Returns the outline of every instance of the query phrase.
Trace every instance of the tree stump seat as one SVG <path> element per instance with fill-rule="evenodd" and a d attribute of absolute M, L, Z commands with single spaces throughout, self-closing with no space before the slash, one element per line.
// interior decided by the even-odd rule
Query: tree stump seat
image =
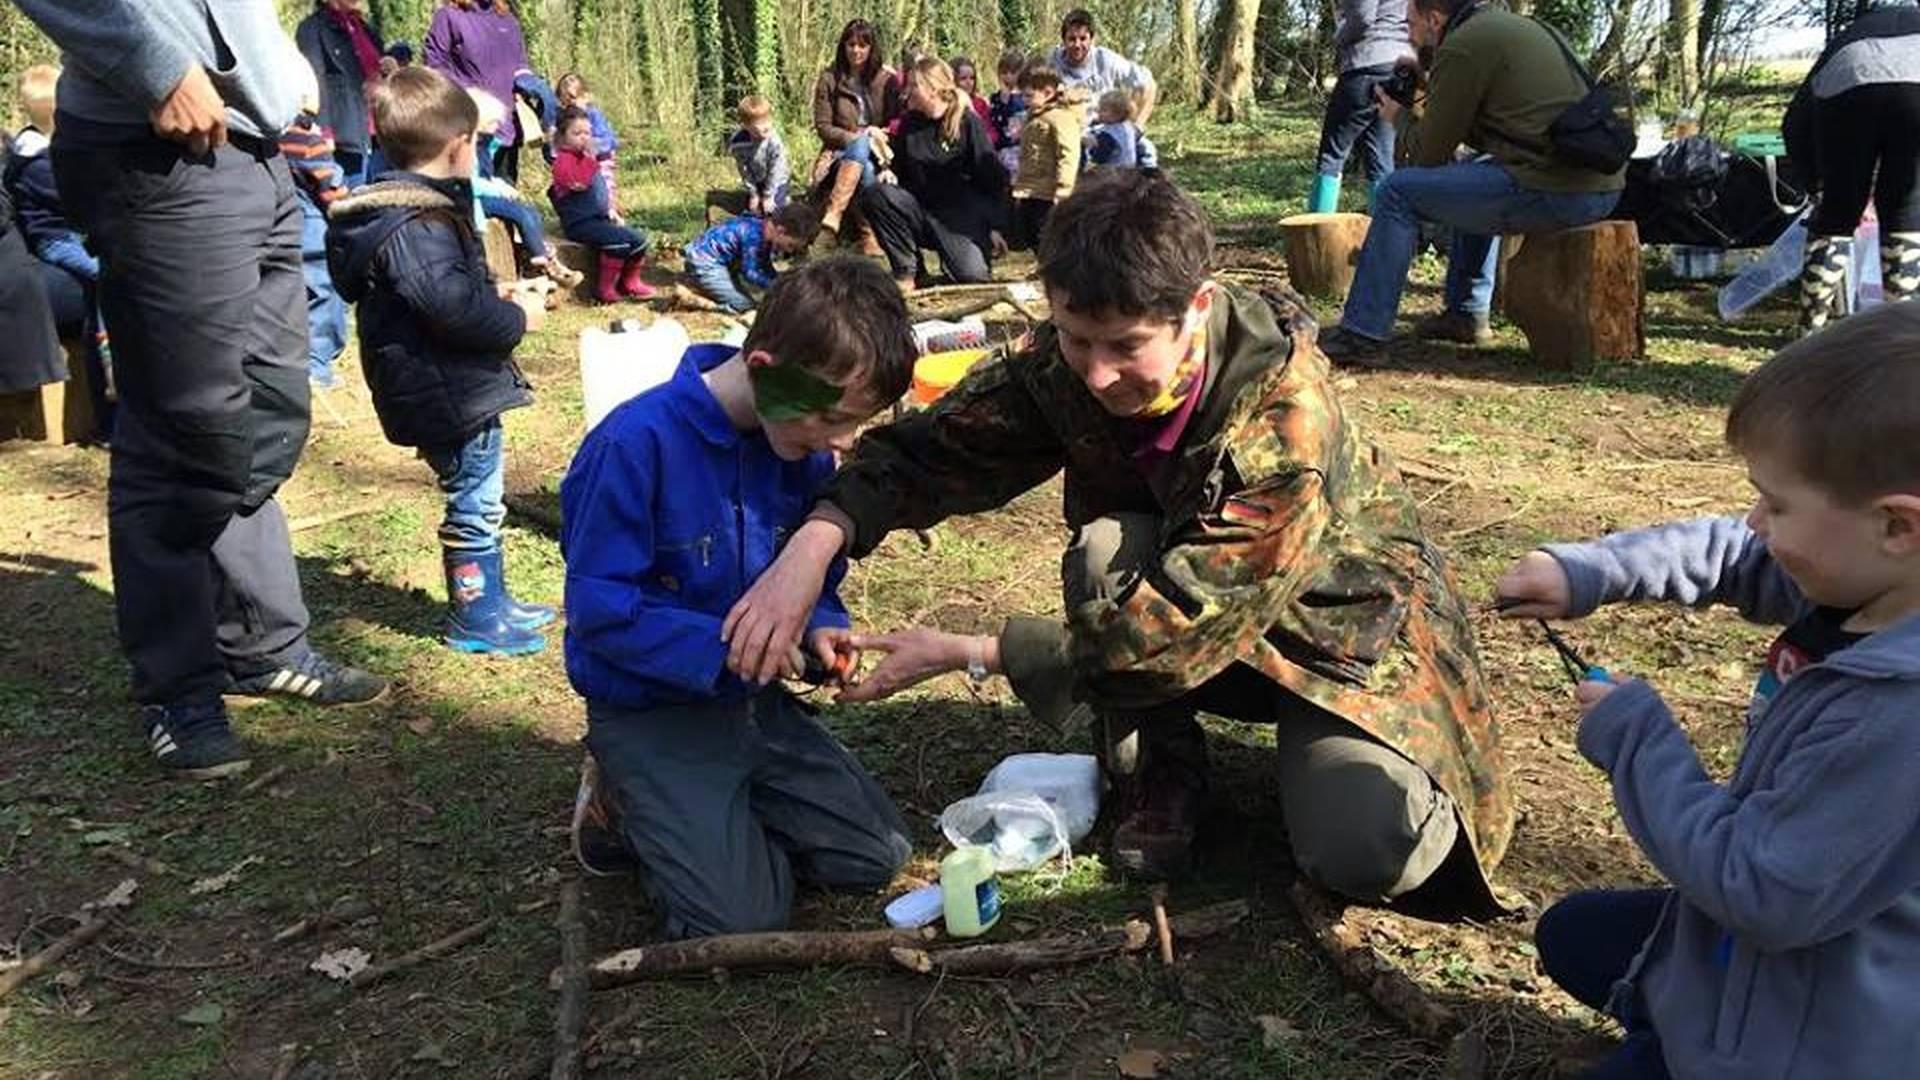
<path fill-rule="evenodd" d="M 1517 250 L 1502 260 L 1502 310 L 1527 338 L 1531 354 L 1544 366 L 1567 369 L 1587 369 L 1597 361 L 1628 361 L 1645 354 L 1644 284 L 1637 228 L 1633 222 L 1609 220 L 1557 232 L 1532 234 L 1508 240 Z"/>
<path fill-rule="evenodd" d="M 1331 212 L 1299 214 L 1282 219 L 1279 225 L 1283 238 L 1290 282 L 1296 291 L 1309 296 L 1344 299 L 1351 287 L 1360 253 L 1370 225 L 1370 216 L 1357 213 Z"/>

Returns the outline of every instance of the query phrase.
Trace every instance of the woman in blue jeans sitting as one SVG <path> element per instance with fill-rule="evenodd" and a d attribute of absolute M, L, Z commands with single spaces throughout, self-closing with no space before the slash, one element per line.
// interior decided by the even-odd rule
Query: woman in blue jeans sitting
<path fill-rule="evenodd" d="M 866 20 L 855 18 L 842 29 L 832 66 L 822 72 L 816 83 L 813 104 L 814 127 L 822 143 L 822 156 L 831 160 L 815 170 L 822 187 L 822 230 L 838 234 L 842 218 L 857 191 L 871 185 L 876 178 L 875 142 L 884 142 L 886 125 L 900 113 L 900 92 L 894 74 L 882 64 L 876 31 Z"/>

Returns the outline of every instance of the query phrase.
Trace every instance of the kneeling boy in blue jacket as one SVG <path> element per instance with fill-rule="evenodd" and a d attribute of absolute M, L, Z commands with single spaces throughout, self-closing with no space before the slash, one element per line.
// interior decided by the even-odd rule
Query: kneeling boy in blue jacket
<path fill-rule="evenodd" d="M 519 655 L 544 647 L 539 628 L 556 618 L 552 607 L 516 602 L 506 587 L 502 570 L 501 525 L 504 519 L 502 412 L 532 403 L 531 389 L 512 359 L 512 352 L 527 330 L 538 329 L 545 317 L 542 301 L 528 293 L 509 301 L 489 278 L 482 242 L 475 231 L 471 181 L 478 107 L 462 89 L 429 67 L 404 67 L 373 90 L 372 109 L 383 151 L 395 170 L 333 202 L 329 212 L 328 259 L 334 285 L 345 300 L 358 304 L 358 339 L 364 372 L 384 433 L 396 445 L 415 448 L 433 470 L 447 501 L 440 532 L 449 600 L 445 642 L 463 652 Z"/>
<path fill-rule="evenodd" d="M 671 938 L 776 929 L 787 924 L 796 879 L 833 887 L 876 888 L 886 884 L 911 851 L 902 819 L 876 781 L 784 688 L 743 681 L 729 671 L 721 627 L 727 613 L 801 523 L 861 424 L 899 399 L 909 385 L 916 349 L 904 303 L 885 269 L 862 259 L 840 256 L 806 264 L 777 280 L 742 346 L 694 345 L 669 381 L 616 408 L 587 435 L 561 488 L 568 624 L 565 641 L 568 675 L 587 705 L 589 758 L 574 809 L 574 851 L 589 872 L 611 874 L 639 863 Z M 808 623 L 805 646 L 824 669 L 848 646 L 849 617 L 835 593 L 845 562 L 833 564 Z M 796 652 L 787 673 L 798 676 L 806 661 Z"/>
<path fill-rule="evenodd" d="M 1666 704 L 1647 682 L 1581 682 L 1578 749 L 1607 773 L 1625 827 L 1669 884 L 1661 889 L 1584 891 L 1562 900 L 1540 918 L 1535 936 L 1544 970 L 1578 999 L 1613 1013 L 1627 1027 L 1626 1043 L 1593 1077 L 1864 1080 L 1908 1074 L 1920 1045 L 1920 689 L 1920 357 L 1920 305 L 1899 303 L 1859 316 L 1791 345 L 1748 377 L 1732 406 L 1725 433 L 1745 461 L 1758 497 L 1746 519 L 1706 519 L 1616 534 L 1592 543 L 1553 546 L 1522 558 L 1497 584 L 1511 617 L 1585 616 L 1603 603 L 1659 600 L 1698 606 L 1726 603 L 1754 621 L 1780 624 L 1748 708 L 1745 745 L 1728 783 L 1712 780 Z"/>

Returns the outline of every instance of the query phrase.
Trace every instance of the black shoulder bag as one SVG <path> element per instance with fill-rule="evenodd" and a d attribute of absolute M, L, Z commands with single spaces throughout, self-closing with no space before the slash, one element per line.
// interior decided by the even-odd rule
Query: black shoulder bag
<path fill-rule="evenodd" d="M 1552 121 L 1547 130 L 1551 156 L 1562 164 L 1602 174 L 1612 174 L 1624 168 L 1630 158 L 1636 142 L 1635 134 L 1618 112 L 1611 93 L 1595 81 L 1555 30 L 1534 19 L 1554 41 L 1587 88 L 1587 93 Z"/>

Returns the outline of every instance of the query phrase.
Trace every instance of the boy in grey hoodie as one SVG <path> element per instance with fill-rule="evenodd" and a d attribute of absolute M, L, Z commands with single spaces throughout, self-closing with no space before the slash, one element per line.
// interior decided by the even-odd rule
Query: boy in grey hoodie
<path fill-rule="evenodd" d="M 1874 311 L 1789 346 L 1748 378 L 1732 406 L 1725 430 L 1760 496 L 1748 517 L 1699 520 L 1616 534 L 1592 543 L 1550 546 L 1520 559 L 1496 585 L 1509 617 L 1575 618 L 1610 602 L 1664 600 L 1699 606 L 1727 603 L 1750 620 L 1781 624 L 1749 706 L 1746 744 L 1729 783 L 1714 783 L 1656 690 L 1641 680 L 1580 683 L 1579 750 L 1607 773 L 1625 826 L 1670 885 L 1664 889 L 1575 893 L 1544 913 L 1535 932 L 1544 969 L 1574 996 L 1621 1019 L 1627 1042 L 1589 1077 L 1872 1078 L 1904 1075 L 1920 1055 L 1920 703 L 1920 363 L 1920 307 L 1899 304 Z"/>

